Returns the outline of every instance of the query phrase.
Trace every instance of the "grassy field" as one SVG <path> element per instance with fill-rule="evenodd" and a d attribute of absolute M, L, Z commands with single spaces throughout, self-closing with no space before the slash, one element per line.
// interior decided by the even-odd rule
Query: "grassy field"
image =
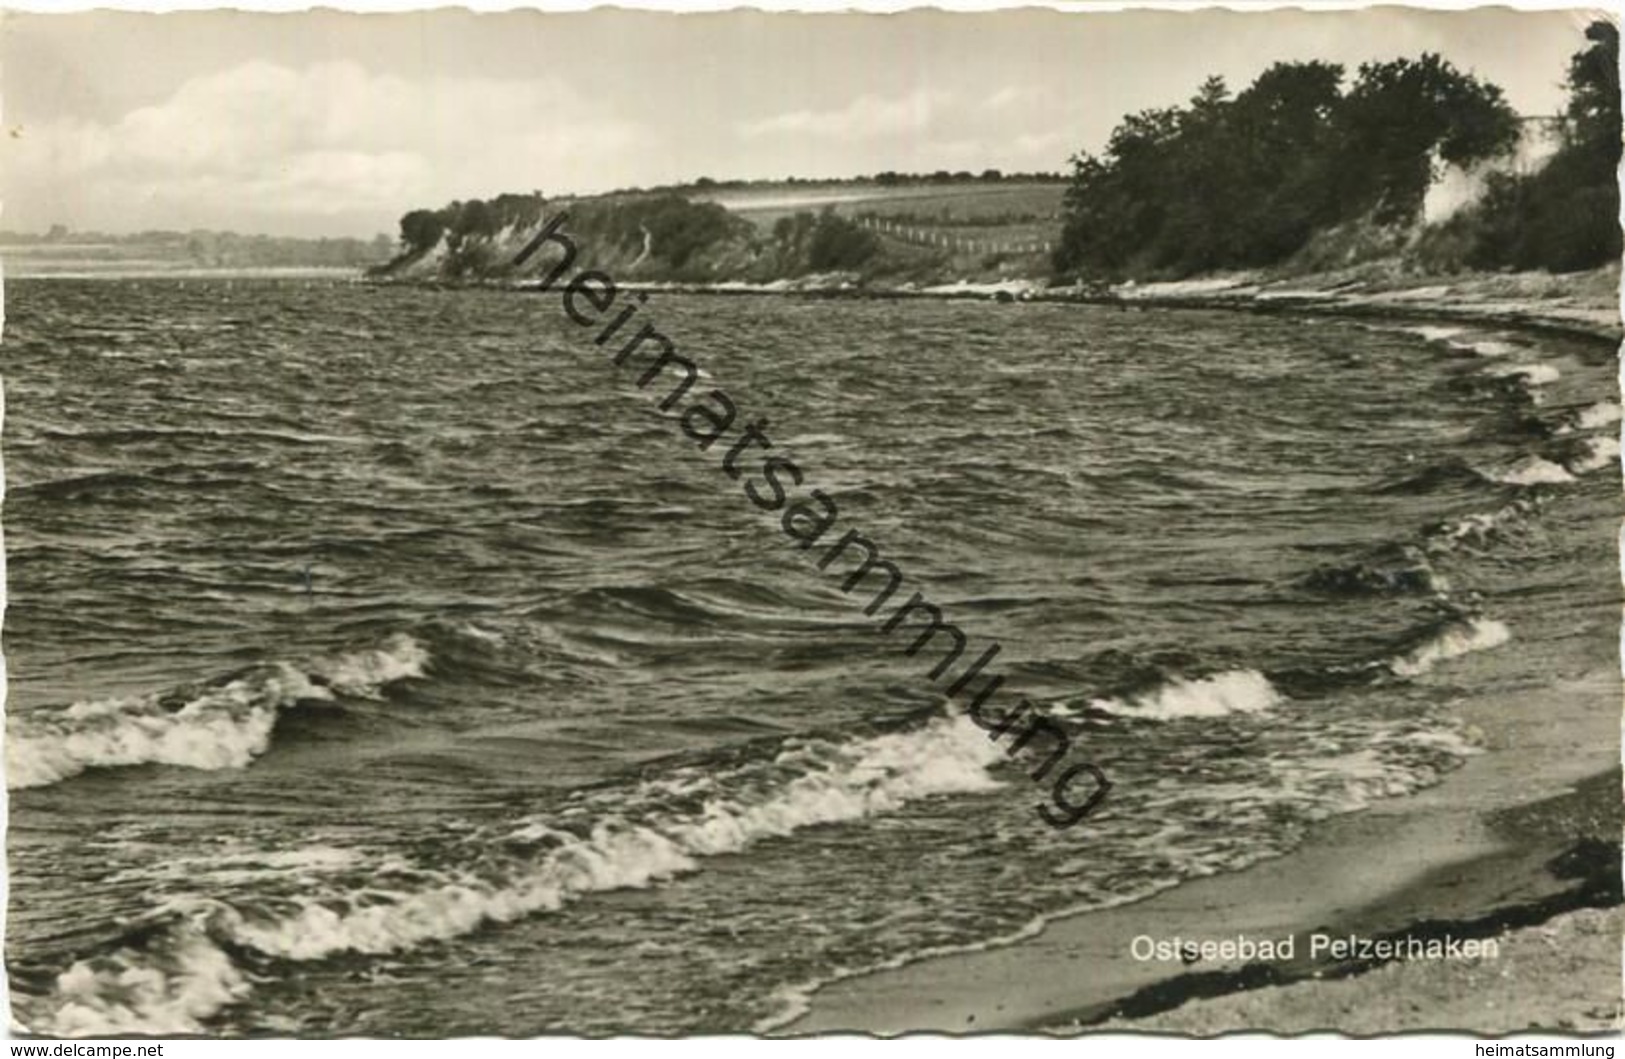
<path fill-rule="evenodd" d="M 847 217 L 864 221 L 887 240 L 918 247 L 945 246 L 961 254 L 1028 253 L 1057 237 L 1064 183 L 991 182 L 974 184 L 881 186 L 876 184 L 780 185 L 695 195 L 695 199 L 713 201 L 769 230 L 778 219 L 803 211 L 816 212 L 828 207 Z"/>
<path fill-rule="evenodd" d="M 847 215 L 863 212 L 928 214 L 948 217 L 961 222 L 1012 213 L 1058 216 L 1065 185 L 1058 183 L 997 183 L 978 184 L 881 186 L 845 183 L 826 185 L 808 184 L 782 185 L 690 195 L 697 201 L 713 201 L 758 223 L 770 225 L 779 217 L 802 210 L 819 210 L 828 205 Z"/>

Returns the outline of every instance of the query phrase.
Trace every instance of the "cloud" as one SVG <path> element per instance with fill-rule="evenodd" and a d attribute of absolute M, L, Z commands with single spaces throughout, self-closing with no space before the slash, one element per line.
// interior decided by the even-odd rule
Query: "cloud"
<path fill-rule="evenodd" d="M 770 136 L 813 136 L 825 138 L 870 138 L 909 134 L 918 135 L 926 130 L 952 101 L 950 94 L 922 89 L 905 96 L 891 99 L 866 94 L 837 109 L 792 111 L 761 120 L 740 123 L 739 133 L 747 138 Z"/>
<path fill-rule="evenodd" d="M 1011 85 L 1000 88 L 980 101 L 979 108 L 986 112 L 999 112 L 1019 107 L 1036 106 L 1053 101 L 1054 94 L 1032 86 L 1019 86 Z"/>
<path fill-rule="evenodd" d="M 1058 155 L 1065 156 L 1069 148 L 1074 148 L 1074 138 L 1066 131 L 1050 131 L 1041 133 L 1029 133 L 1016 136 L 1012 141 L 1013 153 L 1022 158 L 1050 158 Z"/>
<path fill-rule="evenodd" d="M 108 123 L 63 120 L 28 127 L 2 145 L 7 213 L 47 224 L 57 214 L 82 227 L 127 228 L 149 222 L 171 227 L 180 216 L 199 226 L 296 228 L 343 215 L 379 226 L 412 206 L 532 188 L 563 190 L 597 183 L 637 153 L 644 132 L 635 124 L 618 119 L 560 81 L 441 77 L 416 81 L 370 72 L 352 61 L 298 68 L 252 62 L 188 80 L 163 102 L 133 110 Z"/>

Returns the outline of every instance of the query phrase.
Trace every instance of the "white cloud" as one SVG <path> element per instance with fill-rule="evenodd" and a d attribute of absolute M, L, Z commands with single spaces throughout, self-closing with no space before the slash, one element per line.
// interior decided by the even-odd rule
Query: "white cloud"
<path fill-rule="evenodd" d="M 813 136 L 829 138 L 867 138 L 920 133 L 927 129 L 953 99 L 949 94 L 922 89 L 902 97 L 889 99 L 872 95 L 861 96 L 842 108 L 825 110 L 796 110 L 762 120 L 741 123 L 738 127 L 741 134 L 748 138 L 779 135 Z"/>
<path fill-rule="evenodd" d="M 1015 154 L 1022 157 L 1050 157 L 1058 155 L 1064 156 L 1074 145 L 1074 138 L 1066 131 L 1052 131 L 1048 132 L 1020 134 L 1013 139 L 1012 144 Z"/>
<path fill-rule="evenodd" d="M 991 112 L 1003 111 L 1018 107 L 1036 106 L 1053 101 L 1053 94 L 1032 86 L 1021 86 L 1010 85 L 1001 88 L 984 98 L 979 105 L 981 110 Z"/>
<path fill-rule="evenodd" d="M 27 128 L 0 147 L 8 214 L 20 214 L 41 225 L 59 217 L 79 227 L 176 226 L 179 222 L 214 227 L 299 227 L 299 221 L 347 216 L 377 227 L 410 207 L 505 191 L 558 190 L 597 184 L 637 154 L 640 128 L 602 112 L 572 87 L 556 80 L 441 78 L 416 81 L 371 73 L 352 61 L 297 68 L 254 62 L 192 79 L 159 104 L 138 108 L 105 125 L 69 119 Z"/>

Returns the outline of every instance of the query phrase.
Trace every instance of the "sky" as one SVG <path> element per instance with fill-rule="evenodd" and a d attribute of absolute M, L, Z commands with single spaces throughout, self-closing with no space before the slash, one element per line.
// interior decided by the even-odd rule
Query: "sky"
<path fill-rule="evenodd" d="M 1186 101 L 1207 74 L 1220 74 L 1238 90 L 1274 61 L 1322 59 L 1347 65 L 1432 51 L 1502 87 L 1514 108 L 1528 115 L 1560 112 L 1568 55 L 1584 46 L 1585 11 L 1423 11 L 1389 7 L 1349 11 L 1062 12 L 1033 9 L 975 13 L 825 14 L 595 12 L 474 14 L 460 9 L 391 14 L 199 12 L 0 15 L 0 224 L 11 231 L 215 228 L 280 235 L 368 236 L 389 232 L 407 209 L 506 192 L 578 193 L 693 180 L 852 176 L 886 170 L 1065 170 L 1075 151 L 1098 150 L 1124 113 Z"/>

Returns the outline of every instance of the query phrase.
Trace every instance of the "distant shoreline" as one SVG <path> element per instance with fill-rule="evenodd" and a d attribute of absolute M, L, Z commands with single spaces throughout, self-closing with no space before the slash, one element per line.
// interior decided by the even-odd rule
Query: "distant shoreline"
<path fill-rule="evenodd" d="M 812 276 L 769 283 L 723 282 L 630 281 L 619 285 L 627 291 L 711 297 L 792 297 L 834 300 L 944 300 L 1018 304 L 1071 304 L 1139 311 L 1147 309 L 1210 310 L 1370 319 L 1457 322 L 1616 343 L 1625 338 L 1618 302 L 1618 266 L 1592 272 L 1556 275 L 1529 273 L 1412 276 L 1403 281 L 1367 284 L 1344 273 L 1315 273 L 1290 278 L 1264 278 L 1242 275 L 1139 284 L 1047 286 L 1045 280 L 1028 278 L 989 282 L 962 281 L 928 286 L 865 286 L 843 275 Z M 233 268 L 105 268 L 25 270 L 5 260 L 5 280 L 98 280 L 325 279 L 352 281 L 364 286 L 535 292 L 535 281 L 479 280 L 457 282 L 438 279 L 373 277 L 356 268 L 337 266 L 276 266 Z"/>
<path fill-rule="evenodd" d="M 117 280 L 208 279 L 331 279 L 361 282 L 364 276 L 357 268 L 343 266 L 304 266 L 198 267 L 139 267 L 124 269 L 110 267 L 58 268 L 35 270 L 19 269 L 0 251 L 0 262 L 4 262 L 4 280 L 63 280 L 86 281 Z"/>
<path fill-rule="evenodd" d="M 1320 273 L 1272 279 L 1243 275 L 1108 286 L 1046 286 L 1043 280 L 1031 279 L 910 286 L 863 286 L 840 274 L 766 283 L 623 282 L 620 288 L 654 295 L 677 294 L 713 297 L 766 296 L 840 300 L 954 300 L 1017 304 L 1070 304 L 1117 308 L 1126 311 L 1149 309 L 1216 310 L 1394 320 L 1437 320 L 1558 334 L 1596 341 L 1618 342 L 1625 336 L 1618 305 L 1619 269 L 1614 267 L 1593 272 L 1558 275 L 1527 273 L 1413 276 L 1400 281 L 1365 282 L 1351 273 Z M 367 284 L 445 289 L 493 289 L 536 294 L 536 282 L 477 280 L 465 284 L 431 279 L 365 278 Z"/>

